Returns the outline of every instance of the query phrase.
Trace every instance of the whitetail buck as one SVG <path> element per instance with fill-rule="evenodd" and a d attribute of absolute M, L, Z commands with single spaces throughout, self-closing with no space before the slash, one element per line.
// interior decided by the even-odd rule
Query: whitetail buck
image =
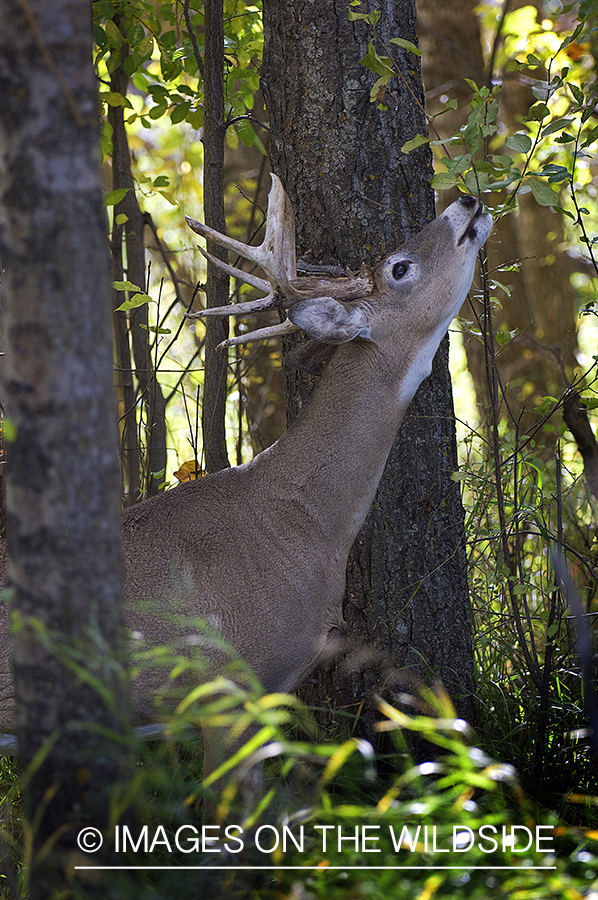
<path fill-rule="evenodd" d="M 273 333 L 301 330 L 311 339 L 303 351 L 303 361 L 324 371 L 303 413 L 278 442 L 244 465 L 184 484 L 126 510 L 123 521 L 128 626 L 153 644 L 173 643 L 180 652 L 190 645 L 208 646 L 197 627 L 197 616 L 208 622 L 252 668 L 268 692 L 294 690 L 322 659 L 342 624 L 342 603 L 348 554 L 369 509 L 400 422 L 419 384 L 430 372 L 434 353 L 469 291 L 478 250 L 491 233 L 491 217 L 474 197 L 462 196 L 422 232 L 370 269 L 340 278 L 296 277 L 293 211 L 278 178 L 273 176 L 265 238 L 260 247 L 246 246 L 189 219 L 194 231 L 260 265 L 266 281 L 218 262 L 225 269 L 268 295 L 260 300 L 199 313 L 226 315 L 271 308 L 287 308 L 285 323 L 244 336 L 245 341 Z M 0 731 L 12 731 L 14 725 L 9 641 L 4 620 L 0 641 Z M 149 675 L 134 682 L 134 704 L 138 723 L 149 723 L 156 718 L 151 696 L 160 679 Z M 155 600 L 162 613 L 139 612 L 139 601 Z M 208 740 L 207 769 L 214 764 L 214 743 Z M 224 658 L 211 652 L 210 675 Z"/>

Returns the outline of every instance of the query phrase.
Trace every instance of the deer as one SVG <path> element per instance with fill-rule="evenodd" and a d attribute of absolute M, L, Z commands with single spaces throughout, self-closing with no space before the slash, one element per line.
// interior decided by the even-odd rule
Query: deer
<path fill-rule="evenodd" d="M 199 647 L 205 651 L 207 677 L 224 667 L 230 647 L 247 665 L 267 692 L 292 692 L 337 646 L 343 627 L 342 603 L 348 555 L 368 512 L 404 413 L 421 382 L 429 375 L 436 350 L 469 292 L 478 252 L 491 233 L 492 218 L 476 198 L 464 194 L 419 233 L 372 267 L 338 277 L 297 274 L 293 209 L 278 177 L 272 174 L 264 239 L 260 246 L 246 245 L 187 217 L 191 230 L 260 267 L 265 277 L 247 273 L 202 251 L 215 264 L 261 293 L 258 299 L 189 314 L 200 316 L 225 316 L 279 309 L 287 316 L 281 323 L 223 341 L 221 347 L 297 331 L 308 337 L 294 362 L 321 375 L 300 416 L 278 440 L 251 461 L 175 487 L 125 510 L 121 521 L 125 564 L 125 609 L 128 629 L 150 645 L 171 645 L 176 653 Z M 7 616 L 0 606 L 0 731 L 15 732 Z M 163 673 L 148 671 L 132 682 L 135 723 L 148 726 L 157 719 L 152 698 L 164 680 Z M 205 773 L 213 772 L 231 746 L 226 737 L 205 729 Z M 198 626 L 199 619 L 209 627 L 213 640 Z"/>

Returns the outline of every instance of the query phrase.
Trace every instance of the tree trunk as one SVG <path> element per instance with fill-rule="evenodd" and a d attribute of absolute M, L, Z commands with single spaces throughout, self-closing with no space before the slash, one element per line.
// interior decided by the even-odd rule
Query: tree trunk
<path fill-rule="evenodd" d="M 166 441 L 166 403 L 154 368 L 148 324 L 148 308 L 146 304 L 126 312 L 113 310 L 118 373 L 118 397 L 123 400 L 122 419 L 122 460 L 125 506 L 131 505 L 143 497 L 157 494 L 164 482 L 167 458 Z M 146 269 L 144 235 L 145 219 L 137 198 L 131 166 L 131 156 L 122 106 L 108 106 L 108 120 L 112 127 L 113 152 L 112 157 L 113 189 L 128 188 L 127 195 L 115 206 L 111 245 L 114 280 L 128 280 L 146 291 Z M 110 89 L 126 97 L 129 78 L 124 65 L 130 50 L 125 41 L 121 49 L 121 63 L 111 75 Z M 132 378 L 133 370 L 137 379 L 139 396 L 145 412 L 145 459 L 142 466 L 137 415 L 137 405 Z M 120 214 L 126 215 L 126 221 L 120 225 L 116 220 Z M 122 302 L 123 294 L 118 292 L 115 307 Z"/>
<path fill-rule="evenodd" d="M 350 3 L 264 0 L 265 48 L 261 79 L 270 119 L 273 168 L 281 177 L 295 209 L 299 254 L 311 249 L 314 260 L 358 268 L 363 260 L 372 263 L 407 239 L 433 218 L 433 195 L 429 185 L 431 161 L 427 147 L 405 157 L 399 149 L 405 141 L 426 130 L 418 58 L 398 49 L 402 78 L 391 81 L 381 109 L 369 100 L 373 77 L 360 63 L 373 36 L 364 22 L 349 22 Z M 351 554 L 344 611 L 348 627 L 347 645 L 357 648 L 315 676 L 301 694 L 313 706 L 357 711 L 371 692 L 382 690 L 381 679 L 395 687 L 415 684 L 420 680 L 442 679 L 463 715 L 473 718 L 473 662 L 461 499 L 451 474 L 456 468 L 456 446 L 446 339 L 436 357 L 432 375 L 424 382 L 411 405 L 389 459 L 375 503 Z M 415 41 L 415 9 L 412 0 L 385 4 L 377 30 L 386 39 L 396 36 Z M 371 737 L 371 723 L 380 716 L 374 711 L 360 720 Z"/>
<path fill-rule="evenodd" d="M 30 897 L 43 898 L 66 885 L 65 872 L 77 848 L 76 835 L 83 824 L 107 828 L 110 786 L 122 775 L 127 761 L 122 742 L 108 735 L 122 733 L 128 718 L 121 597 L 121 567 L 116 434 L 112 382 L 112 349 L 110 327 L 111 279 L 104 212 L 99 181 L 99 122 L 97 84 L 91 61 L 90 9 L 88 1 L 0 0 L 0 202 L 2 254 L 5 267 L 4 300 L 6 413 L 16 433 L 9 452 L 7 498 L 9 578 L 13 588 L 12 610 L 20 624 L 12 637 L 18 737 L 23 772 L 44 744 L 50 750 L 23 785 L 24 814 L 30 825 L 40 816 L 34 835 L 33 853 L 56 840 L 53 853 L 32 876 Z M 97 685 L 110 692 L 114 704 L 108 704 Z"/>
<path fill-rule="evenodd" d="M 222 234 L 226 232 L 224 209 L 223 182 L 225 125 L 224 116 L 224 45 L 222 0 L 205 0 L 205 20 L 206 36 L 204 66 L 204 211 L 206 224 Z M 206 471 L 211 473 L 230 466 L 226 447 L 225 422 L 227 383 L 227 353 L 216 349 L 219 343 L 227 337 L 228 329 L 227 319 L 208 317 L 206 322 L 204 387 L 202 409 L 202 432 Z M 220 269 L 209 261 L 207 267 L 206 302 L 208 307 L 219 307 L 227 304 L 229 299 L 229 277 Z M 217 258 L 228 260 L 228 252 L 211 241 L 207 241 L 207 250 Z"/>

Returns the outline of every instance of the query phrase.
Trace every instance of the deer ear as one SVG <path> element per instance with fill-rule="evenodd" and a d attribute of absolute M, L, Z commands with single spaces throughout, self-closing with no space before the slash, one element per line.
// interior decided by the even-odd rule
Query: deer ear
<path fill-rule="evenodd" d="M 314 340 L 328 344 L 341 344 L 352 340 L 357 337 L 367 340 L 371 340 L 370 326 L 363 308 L 358 305 L 344 304 L 329 297 L 320 297 L 301 301 L 290 307 L 287 312 L 290 320 Z"/>

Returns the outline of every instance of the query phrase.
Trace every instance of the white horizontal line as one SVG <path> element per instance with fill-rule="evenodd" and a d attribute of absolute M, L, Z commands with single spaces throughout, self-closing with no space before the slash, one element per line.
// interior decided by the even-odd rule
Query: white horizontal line
<path fill-rule="evenodd" d="M 465 870 L 470 871 L 519 870 L 523 871 L 544 870 L 555 870 L 556 866 L 417 866 L 329 866 L 325 865 L 309 866 L 287 866 L 283 865 L 271 866 L 161 866 L 79 866 L 74 866 L 74 870 L 94 870 L 98 871 L 115 870 L 177 870 L 228 871 L 249 870 L 253 871 L 264 870 L 318 870 L 323 871 L 340 870 L 344 871 L 353 870 L 367 871 L 372 870 L 420 870 L 424 871 L 435 870 Z"/>

